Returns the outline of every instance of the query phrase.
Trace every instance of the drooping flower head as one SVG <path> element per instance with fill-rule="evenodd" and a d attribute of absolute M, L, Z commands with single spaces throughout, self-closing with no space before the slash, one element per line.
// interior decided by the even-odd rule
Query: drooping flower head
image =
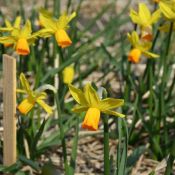
<path fill-rule="evenodd" d="M 65 68 L 64 69 L 62 73 L 63 75 L 63 81 L 65 84 L 69 84 L 72 83 L 74 76 L 74 68 L 71 64 L 71 66 L 69 66 Z"/>
<path fill-rule="evenodd" d="M 7 44 L 13 44 L 14 47 L 16 51 L 19 55 L 28 55 L 30 52 L 29 45 L 34 43 L 37 37 L 37 34 L 32 34 L 31 24 L 29 20 L 27 20 L 25 25 L 21 28 L 11 27 L 7 27 L 7 28 L 9 31 L 9 35 L 0 37 L 0 43 Z"/>
<path fill-rule="evenodd" d="M 148 57 L 149 58 L 155 58 L 159 57 L 159 55 L 149 52 L 150 48 L 151 50 L 152 43 L 147 41 L 140 40 L 138 34 L 134 31 L 130 34 L 128 34 L 128 38 L 133 48 L 129 53 L 128 58 L 128 60 L 134 63 L 138 63 L 140 60 L 140 58 L 141 54 L 142 54 Z"/>
<path fill-rule="evenodd" d="M 68 35 L 66 31 L 69 27 L 68 25 L 71 20 L 76 16 L 76 14 L 75 12 L 73 13 L 69 16 L 65 13 L 61 15 L 58 19 L 54 18 L 50 13 L 45 10 L 41 9 L 40 11 L 39 18 L 41 24 L 44 28 L 39 31 L 39 35 L 42 37 L 49 37 L 53 35 L 55 35 L 55 38 L 59 46 L 63 48 L 70 46 L 72 43 L 72 42 Z"/>
<path fill-rule="evenodd" d="M 141 38 L 142 38 L 149 41 L 152 40 L 152 25 L 158 21 L 161 16 L 161 13 L 159 9 L 157 10 L 151 14 L 151 13 L 147 6 L 143 3 L 139 3 L 139 7 L 138 12 L 137 12 L 132 9 L 131 8 L 130 15 L 130 16 L 133 22 L 139 25 L 141 29 Z"/>
<path fill-rule="evenodd" d="M 20 79 L 22 87 L 22 89 L 17 89 L 17 92 L 20 93 L 26 94 L 26 96 L 24 100 L 17 106 L 19 107 L 17 107 L 20 112 L 25 115 L 34 107 L 36 103 L 40 105 L 48 114 L 52 114 L 52 107 L 46 104 L 44 101 L 47 97 L 47 94 L 43 91 L 34 91 L 30 88 L 29 83 L 26 78 L 24 74 L 22 72 L 20 75 Z"/>
<path fill-rule="evenodd" d="M 97 130 L 100 118 L 100 114 L 101 112 L 106 114 L 113 115 L 119 117 L 124 117 L 126 116 L 111 109 L 117 108 L 123 105 L 124 104 L 124 100 L 122 99 L 106 98 L 101 100 L 100 98 L 93 87 L 89 84 L 86 84 L 84 87 L 83 91 L 77 88 L 70 84 L 68 85 L 71 94 L 78 104 L 78 105 L 73 108 L 72 111 L 78 113 L 86 111 L 86 114 L 84 120 L 81 127 L 90 130 Z"/>

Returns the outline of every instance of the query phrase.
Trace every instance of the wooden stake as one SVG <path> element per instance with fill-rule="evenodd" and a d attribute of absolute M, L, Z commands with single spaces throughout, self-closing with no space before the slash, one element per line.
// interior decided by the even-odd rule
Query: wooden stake
<path fill-rule="evenodd" d="M 5 166 L 9 166 L 16 162 L 16 116 L 16 59 L 12 57 L 7 55 L 3 55 L 3 124 L 4 130 L 3 137 L 4 135 L 3 150 L 3 162 Z"/>

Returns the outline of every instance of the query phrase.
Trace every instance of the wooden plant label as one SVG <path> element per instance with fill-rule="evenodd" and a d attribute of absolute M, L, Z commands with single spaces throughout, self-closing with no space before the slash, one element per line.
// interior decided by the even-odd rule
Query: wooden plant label
<path fill-rule="evenodd" d="M 9 166 L 15 163 L 16 161 L 16 114 L 16 59 L 12 57 L 7 55 L 3 55 L 3 124 L 4 130 L 3 135 L 4 139 L 3 146 L 3 162 L 5 166 Z"/>

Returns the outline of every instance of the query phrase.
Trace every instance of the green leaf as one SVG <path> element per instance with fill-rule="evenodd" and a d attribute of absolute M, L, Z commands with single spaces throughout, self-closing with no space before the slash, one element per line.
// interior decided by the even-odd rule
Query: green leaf
<path fill-rule="evenodd" d="M 146 147 L 144 146 L 140 146 L 134 150 L 132 154 L 128 157 L 127 162 L 127 167 L 133 167 L 139 159 L 142 154 L 144 154 L 145 150 L 146 152 Z"/>
<path fill-rule="evenodd" d="M 37 147 L 38 141 L 39 141 L 44 130 L 45 124 L 45 123 L 48 121 L 44 119 L 40 127 L 38 132 L 36 134 L 34 138 L 32 144 L 32 145 L 31 149 L 32 147 L 31 151 L 32 151 L 31 155 L 35 156 L 35 155 L 37 152 Z"/>
<path fill-rule="evenodd" d="M 31 160 L 26 158 L 25 156 L 21 155 L 19 155 L 19 159 L 24 165 L 28 165 L 37 171 L 41 170 L 40 169 L 38 162 L 35 162 Z"/>

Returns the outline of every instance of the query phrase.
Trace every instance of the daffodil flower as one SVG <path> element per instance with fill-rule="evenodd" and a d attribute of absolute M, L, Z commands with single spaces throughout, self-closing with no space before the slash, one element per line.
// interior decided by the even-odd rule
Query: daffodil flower
<path fill-rule="evenodd" d="M 149 58 L 155 58 L 159 57 L 159 55 L 149 52 L 150 49 L 152 45 L 152 43 L 147 41 L 145 43 L 143 40 L 139 40 L 138 34 L 134 31 L 133 31 L 131 35 L 129 34 L 128 33 L 128 38 L 130 42 L 131 43 L 133 48 L 130 52 L 128 56 L 128 60 L 134 63 L 138 63 L 140 60 L 140 58 L 141 54 L 142 54 L 148 57 Z"/>
<path fill-rule="evenodd" d="M 17 89 L 17 92 L 20 93 L 26 94 L 26 98 L 17 106 L 19 107 L 17 107 L 20 112 L 25 115 L 34 107 L 36 103 L 40 105 L 48 114 L 52 114 L 52 107 L 46 104 L 44 101 L 47 97 L 47 94 L 43 91 L 34 91 L 30 88 L 29 83 L 26 78 L 24 74 L 22 72 L 20 75 L 20 80 L 22 87 L 22 89 Z"/>
<path fill-rule="evenodd" d="M 68 84 L 69 88 L 71 94 L 78 104 L 78 105 L 73 108 L 72 111 L 75 112 L 79 113 L 85 111 L 87 111 L 83 122 L 82 124 L 82 128 L 90 130 L 97 130 L 100 118 L 100 114 L 101 112 L 106 114 L 113 115 L 119 117 L 124 117 L 126 116 L 111 109 L 113 109 L 121 106 L 124 104 L 124 100 L 122 99 L 107 98 L 101 100 L 100 98 L 94 89 L 90 84 L 86 84 L 83 91 L 77 88 L 70 84 L 69 85 Z"/>
<path fill-rule="evenodd" d="M 23 28 L 6 27 L 9 29 L 10 34 L 8 36 L 4 36 L 0 37 L 0 43 L 5 44 L 13 44 L 16 51 L 19 55 L 28 55 L 30 52 L 29 45 L 34 43 L 37 37 L 37 34 L 32 34 L 31 25 L 30 21 L 28 19 L 27 21 Z"/>
<path fill-rule="evenodd" d="M 59 46 L 63 48 L 70 46 L 72 43 L 72 42 L 68 35 L 66 31 L 69 27 L 68 24 L 76 15 L 75 11 L 74 13 L 73 13 L 69 16 L 65 13 L 63 14 L 57 19 L 52 16 L 51 15 L 50 13 L 45 10 L 41 9 L 40 12 L 39 17 L 41 25 L 45 28 L 43 29 L 42 29 L 38 32 L 41 37 L 49 37 L 53 35 L 54 35 Z"/>
<path fill-rule="evenodd" d="M 19 16 L 17 16 L 15 20 L 13 26 L 12 24 L 9 20 L 5 19 L 5 27 L 0 27 L 0 31 L 4 31 L 2 32 L 8 31 L 6 32 L 11 31 L 15 28 L 20 29 L 21 17 Z"/>
<path fill-rule="evenodd" d="M 0 27 L 0 32 L 8 32 L 12 33 L 13 29 L 17 29 L 15 28 L 20 29 L 21 17 L 19 16 L 17 16 L 15 20 L 13 26 L 9 20 L 5 19 L 5 27 Z M 12 43 L 5 43 L 4 46 L 6 47 L 8 47 L 14 44 Z"/>
<path fill-rule="evenodd" d="M 65 67 L 62 73 L 63 75 L 63 81 L 65 84 L 69 84 L 72 83 L 74 76 L 74 68 L 72 65 L 70 66 Z"/>
<path fill-rule="evenodd" d="M 140 3 L 139 6 L 138 12 L 137 12 L 132 9 L 131 8 L 130 15 L 130 16 L 133 22 L 137 24 L 141 27 L 141 38 L 149 41 L 152 40 L 152 25 L 158 21 L 161 16 L 161 11 L 159 9 L 154 12 L 151 14 L 150 10 L 148 8 L 144 3 Z"/>
<path fill-rule="evenodd" d="M 169 0 L 171 1 L 166 0 L 168 1 L 160 1 L 159 4 L 160 9 L 164 16 L 167 20 L 174 21 L 175 19 L 175 0 Z"/>

